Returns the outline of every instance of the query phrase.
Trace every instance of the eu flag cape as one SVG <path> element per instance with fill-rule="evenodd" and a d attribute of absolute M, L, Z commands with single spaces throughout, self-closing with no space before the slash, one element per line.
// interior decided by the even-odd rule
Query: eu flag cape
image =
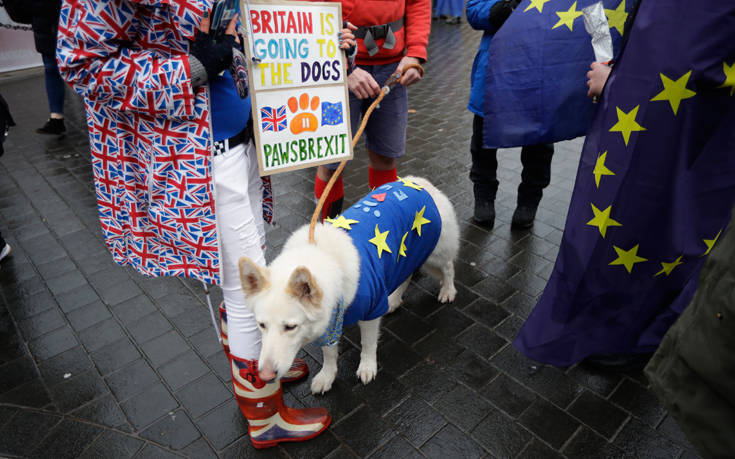
<path fill-rule="evenodd" d="M 735 199 L 735 2 L 718 0 L 642 0 L 626 45 L 609 78 L 584 146 L 558 257 L 546 289 L 513 343 L 529 358 L 559 366 L 568 366 L 587 356 L 612 353 L 640 353 L 654 350 L 671 324 L 692 298 L 701 266 L 727 224 Z"/>
<path fill-rule="evenodd" d="M 587 96 L 586 75 L 590 65 L 595 59 L 590 34 L 585 30 L 582 9 L 600 0 L 523 0 L 493 38 L 490 46 L 486 73 L 484 105 L 484 145 L 489 148 L 510 147 L 554 142 L 582 136 L 588 129 L 596 107 Z M 627 9 L 631 8 L 633 0 L 602 0 L 609 24 L 614 50 L 619 46 Z"/>

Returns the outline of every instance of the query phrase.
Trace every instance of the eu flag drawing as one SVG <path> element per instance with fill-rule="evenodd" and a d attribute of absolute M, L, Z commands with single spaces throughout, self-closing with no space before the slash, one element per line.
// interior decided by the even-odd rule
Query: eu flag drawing
<path fill-rule="evenodd" d="M 584 145 L 558 257 L 546 289 L 513 344 L 531 359 L 559 366 L 568 366 L 590 355 L 643 353 L 655 350 L 666 331 L 693 297 L 702 265 L 728 223 L 735 196 L 735 3 L 718 0 L 642 0 L 625 46 L 608 79 Z"/>
<path fill-rule="evenodd" d="M 590 35 L 585 29 L 582 9 L 601 0 L 523 0 L 493 37 L 490 46 L 487 65 L 484 104 L 484 146 L 496 148 L 550 143 L 582 136 L 587 132 L 596 107 L 587 96 L 586 74 L 595 58 Z M 626 17 L 626 10 L 631 8 L 633 0 L 602 0 L 603 6 L 610 30 L 614 51 L 618 49 Z"/>
<path fill-rule="evenodd" d="M 343 111 L 341 102 L 332 103 L 328 102 L 322 102 L 321 106 L 322 120 L 322 126 L 331 125 L 338 125 L 343 123 Z"/>

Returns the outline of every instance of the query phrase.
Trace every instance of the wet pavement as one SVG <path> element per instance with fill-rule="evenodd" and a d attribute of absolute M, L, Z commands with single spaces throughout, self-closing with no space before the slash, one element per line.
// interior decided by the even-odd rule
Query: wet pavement
<path fill-rule="evenodd" d="M 18 126 L 12 130 L 0 163 L 0 230 L 15 250 L 0 267 L 0 456 L 47 457 L 373 457 L 377 458 L 430 457 L 455 458 L 494 457 L 697 457 L 681 432 L 653 396 L 642 373 L 600 374 L 573 367 L 565 370 L 536 364 L 524 358 L 509 344 L 542 291 L 556 258 L 583 140 L 557 143 L 551 185 L 547 188 L 533 229 L 523 232 L 509 231 L 521 169 L 518 149 L 500 150 L 496 227 L 489 232 L 471 224 L 473 199 L 468 175 L 471 116 L 466 108 L 472 59 L 481 35 L 463 23 L 459 26 L 434 21 L 425 80 L 411 88 L 407 155 L 399 162 L 399 174 L 425 175 L 450 197 L 459 215 L 462 241 L 457 268 L 457 301 L 445 306 L 435 301 L 439 286 L 429 278 L 417 278 L 407 292 L 403 307 L 384 321 L 378 352 L 380 369 L 377 380 L 364 387 L 355 376 L 359 355 L 358 328 L 348 329 L 340 347 L 340 371 L 332 390 L 324 396 L 312 396 L 308 380 L 286 385 L 285 398 L 290 406 L 326 406 L 334 419 L 329 429 L 315 440 L 256 452 L 249 443 L 246 423 L 233 400 L 228 364 L 211 325 L 200 283 L 176 278 L 149 279 L 114 264 L 104 245 L 97 218 L 84 113 L 76 96 L 67 99 L 67 135 L 59 140 L 32 133 L 47 119 L 47 107 L 41 73 L 0 78 L 0 91 L 8 100 Z M 313 169 L 274 176 L 277 224 L 268 229 L 268 259 L 274 258 L 290 232 L 309 220 L 313 207 Z M 359 149 L 345 176 L 346 204 L 360 198 L 367 189 L 367 164 Z M 314 345 L 301 353 L 315 373 L 322 355 Z"/>

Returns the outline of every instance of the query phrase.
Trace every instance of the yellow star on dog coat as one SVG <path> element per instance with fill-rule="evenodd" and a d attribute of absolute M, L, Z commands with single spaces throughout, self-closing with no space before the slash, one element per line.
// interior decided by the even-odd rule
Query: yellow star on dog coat
<path fill-rule="evenodd" d="M 400 178 L 398 179 L 402 182 L 404 186 L 419 190 L 423 189 L 423 187 L 419 185 L 416 184 L 409 179 Z"/>
<path fill-rule="evenodd" d="M 375 230 L 375 236 L 368 241 L 373 244 L 377 247 L 378 257 L 380 259 L 383 250 L 389 253 L 393 253 L 392 252 L 386 241 L 387 237 L 389 233 L 389 229 L 381 233 L 376 223 Z"/>
<path fill-rule="evenodd" d="M 359 222 L 358 220 L 350 219 L 345 218 L 343 215 L 339 215 L 336 219 L 326 218 L 325 220 L 330 223 L 334 226 L 338 228 L 343 228 L 348 230 L 352 230 L 351 225 Z"/>
<path fill-rule="evenodd" d="M 424 205 L 421 210 L 416 212 L 414 220 L 412 226 L 412 230 L 415 229 L 420 237 L 421 235 L 421 226 L 431 222 L 431 221 L 425 218 L 424 215 L 426 208 Z"/>

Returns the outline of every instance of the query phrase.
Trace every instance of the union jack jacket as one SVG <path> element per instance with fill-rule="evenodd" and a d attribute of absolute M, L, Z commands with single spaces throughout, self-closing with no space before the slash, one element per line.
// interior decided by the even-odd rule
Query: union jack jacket
<path fill-rule="evenodd" d="M 134 266 L 141 273 L 152 276 L 184 276 L 219 284 L 219 252 L 210 161 L 212 148 L 208 89 L 206 85 L 193 91 L 187 57 L 189 44 L 205 11 L 210 11 L 212 0 L 64 0 L 61 12 L 57 46 L 57 59 L 62 75 L 84 99 L 100 221 L 106 243 L 117 264 Z"/>

